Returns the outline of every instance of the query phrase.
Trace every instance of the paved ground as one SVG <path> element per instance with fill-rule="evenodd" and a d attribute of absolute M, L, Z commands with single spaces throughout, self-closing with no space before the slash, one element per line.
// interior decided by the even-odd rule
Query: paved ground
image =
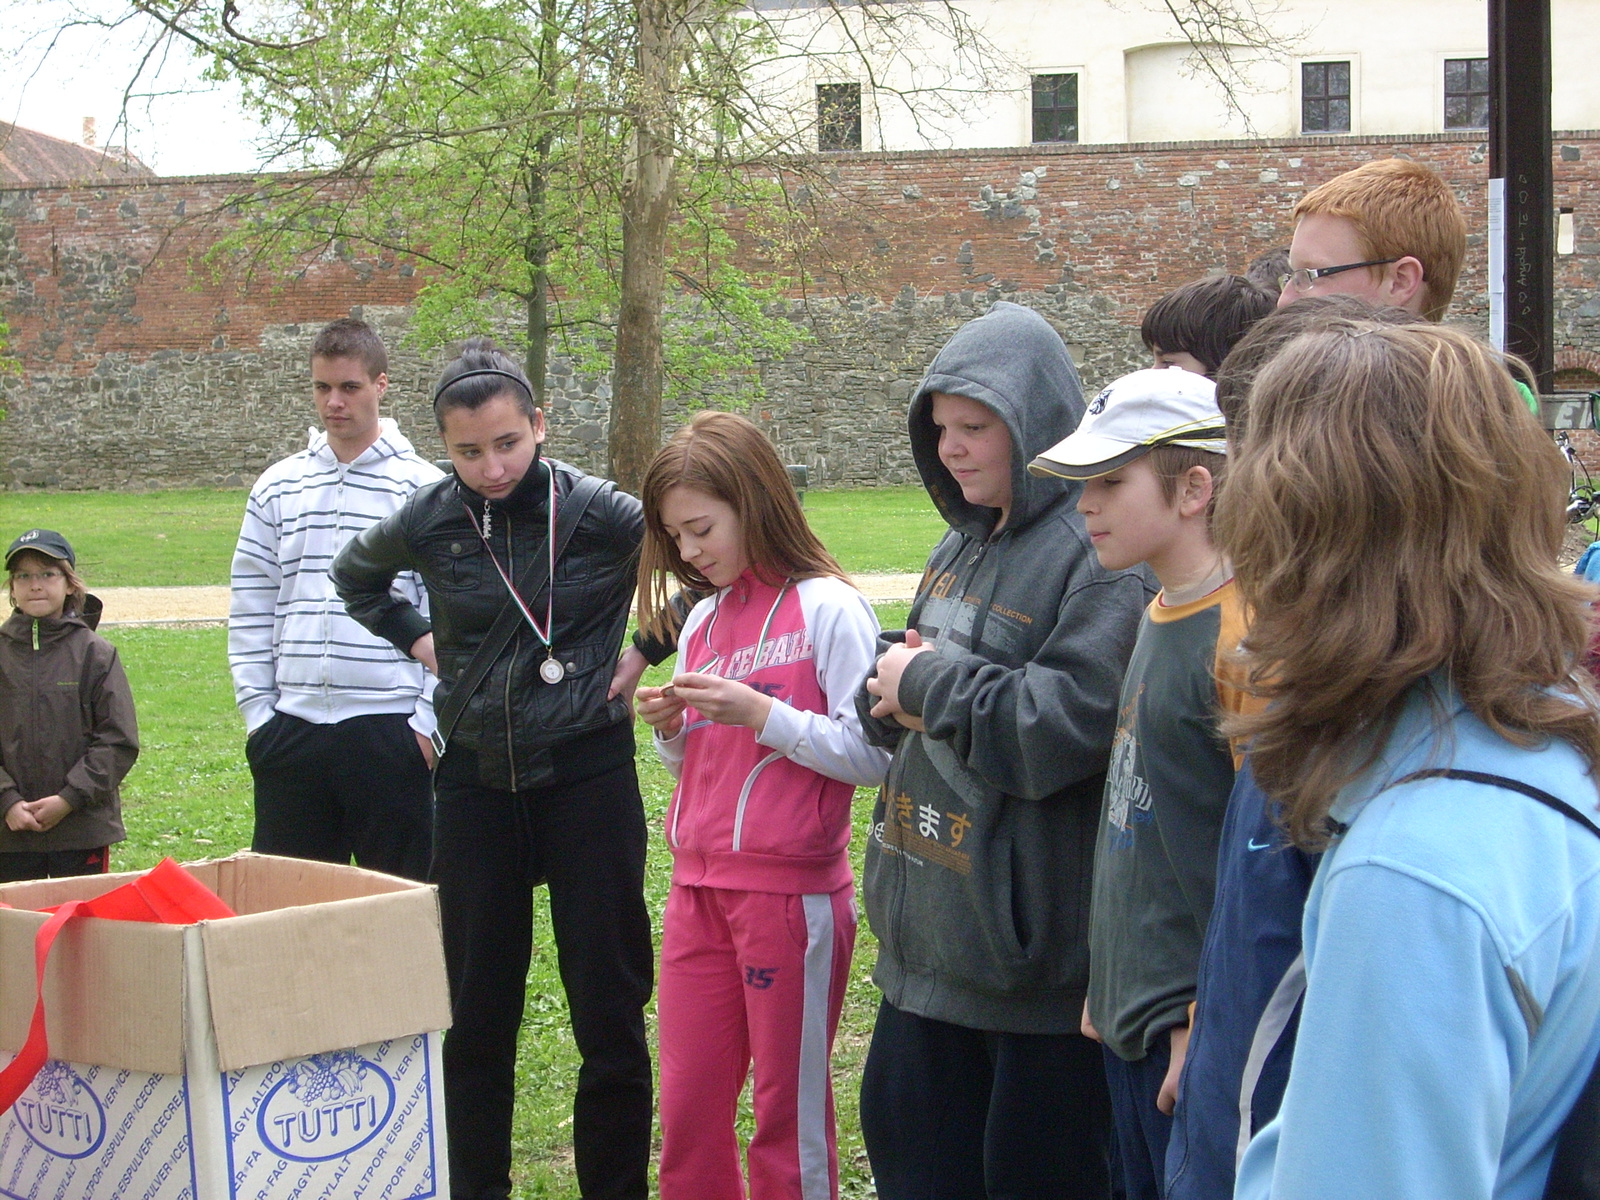
<path fill-rule="evenodd" d="M 114 587 L 93 589 L 104 603 L 103 626 L 224 623 L 228 614 L 229 588 L 220 586 L 199 587 Z M 874 602 L 910 602 L 920 578 L 919 574 L 864 574 L 853 577 L 864 593 Z"/>
<path fill-rule="evenodd" d="M 90 589 L 103 601 L 104 609 L 101 624 L 105 626 L 184 623 L 220 623 L 227 619 L 230 589 L 225 586 L 198 586 L 194 587 L 108 587 Z"/>

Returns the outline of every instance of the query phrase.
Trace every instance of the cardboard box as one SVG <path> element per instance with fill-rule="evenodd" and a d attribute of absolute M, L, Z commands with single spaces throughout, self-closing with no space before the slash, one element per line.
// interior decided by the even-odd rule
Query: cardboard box
<path fill-rule="evenodd" d="M 52 951 L 44 989 L 51 1060 L 12 1109 L 0 1116 L 0 1196 L 13 1200 L 416 1200 L 449 1195 L 439 1034 L 449 1023 L 449 1002 L 436 897 L 431 887 L 350 867 L 248 854 L 188 867 L 240 915 L 185 927 L 86 918 L 68 923 Z M 35 1000 L 34 935 L 47 918 L 33 909 L 96 896 L 137 876 L 109 875 L 0 885 L 0 968 L 0 1065 L 10 1060 L 25 1040 Z"/>

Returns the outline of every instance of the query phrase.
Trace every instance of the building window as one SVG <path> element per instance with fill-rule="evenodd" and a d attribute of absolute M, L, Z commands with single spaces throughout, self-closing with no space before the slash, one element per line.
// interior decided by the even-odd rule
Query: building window
<path fill-rule="evenodd" d="M 1446 129 L 1465 129 L 1488 128 L 1489 84 L 1488 59 L 1446 59 L 1444 65 L 1445 93 L 1444 124 Z"/>
<path fill-rule="evenodd" d="M 861 89 L 858 83 L 822 84 L 817 86 L 817 130 L 819 151 L 837 151 L 860 150 L 862 145 Z"/>
<path fill-rule="evenodd" d="M 1076 73 L 1036 75 L 1032 77 L 1032 142 L 1079 142 L 1078 109 L 1078 77 Z"/>
<path fill-rule="evenodd" d="M 1302 131 L 1308 133 L 1350 132 L 1351 126 L 1351 74 L 1349 61 L 1302 63 Z"/>

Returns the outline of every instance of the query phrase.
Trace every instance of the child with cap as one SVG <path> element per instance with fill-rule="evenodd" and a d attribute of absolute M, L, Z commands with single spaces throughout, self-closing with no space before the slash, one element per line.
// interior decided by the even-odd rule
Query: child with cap
<path fill-rule="evenodd" d="M 1225 459 L 1224 425 L 1210 380 L 1184 370 L 1134 371 L 1097 395 L 1077 431 L 1032 462 L 1031 472 L 1084 482 L 1078 506 L 1102 566 L 1115 571 L 1146 563 L 1163 587 L 1144 615 L 1124 683 L 1096 847 L 1089 936 L 1090 974 L 1083 1032 L 1102 1041 L 1123 1180 L 1129 1200 L 1153 1200 L 1160 1195 L 1172 1107 L 1187 1039 L 1201 946 L 1212 902 L 1218 839 L 1236 767 L 1235 755 L 1217 730 L 1219 714 L 1246 710 L 1250 702 L 1230 662 L 1244 627 L 1228 561 L 1212 544 L 1208 518 Z"/>
<path fill-rule="evenodd" d="M 118 787 L 138 756 L 138 738 L 131 691 L 114 647 L 94 632 L 102 608 L 75 572 L 75 555 L 67 539 L 53 530 L 31 529 L 16 539 L 6 553 L 12 614 L 0 627 L 0 868 L 0 882 L 107 872 L 110 845 L 124 839 Z"/>

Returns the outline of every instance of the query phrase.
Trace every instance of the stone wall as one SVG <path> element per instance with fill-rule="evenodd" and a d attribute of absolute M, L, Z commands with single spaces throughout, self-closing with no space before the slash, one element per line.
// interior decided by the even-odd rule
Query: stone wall
<path fill-rule="evenodd" d="M 1060 330 L 1091 389 L 1143 361 L 1137 317 L 1161 293 L 1211 270 L 1236 269 L 1289 238 L 1292 206 L 1311 187 L 1368 159 L 1403 153 L 1441 170 L 1465 206 L 1474 232 L 1452 319 L 1484 323 L 1484 147 L 1474 134 L 1422 138 L 1320 139 L 1109 146 L 1039 146 L 1000 150 L 829 156 L 827 186 L 803 185 L 823 216 L 828 253 L 866 265 L 844 294 L 826 283 L 786 302 L 788 315 L 810 334 L 791 354 L 760 366 L 767 398 L 751 410 L 790 461 L 809 465 L 814 486 L 866 485 L 914 480 L 904 435 L 905 403 L 929 360 L 953 330 L 1001 297 L 1035 307 Z M 291 279 L 251 280 L 205 261 L 229 197 L 248 181 L 207 178 L 0 190 L 0 302 L 25 373 L 0 382 L 0 485 L 115 488 L 248 483 L 269 462 L 302 446 L 313 414 L 306 385 L 305 353 L 319 324 L 354 311 L 377 323 L 391 348 L 392 412 L 425 453 L 440 453 L 426 399 L 445 352 L 406 345 L 407 305 L 420 281 L 408 263 L 332 254 Z M 1555 158 L 1557 203 L 1576 210 L 1577 253 L 1557 259 L 1559 366 L 1585 367 L 1600 349 L 1600 133 L 1557 134 Z M 593 469 L 603 468 L 610 384 L 557 359 L 548 378 L 553 453 Z"/>

